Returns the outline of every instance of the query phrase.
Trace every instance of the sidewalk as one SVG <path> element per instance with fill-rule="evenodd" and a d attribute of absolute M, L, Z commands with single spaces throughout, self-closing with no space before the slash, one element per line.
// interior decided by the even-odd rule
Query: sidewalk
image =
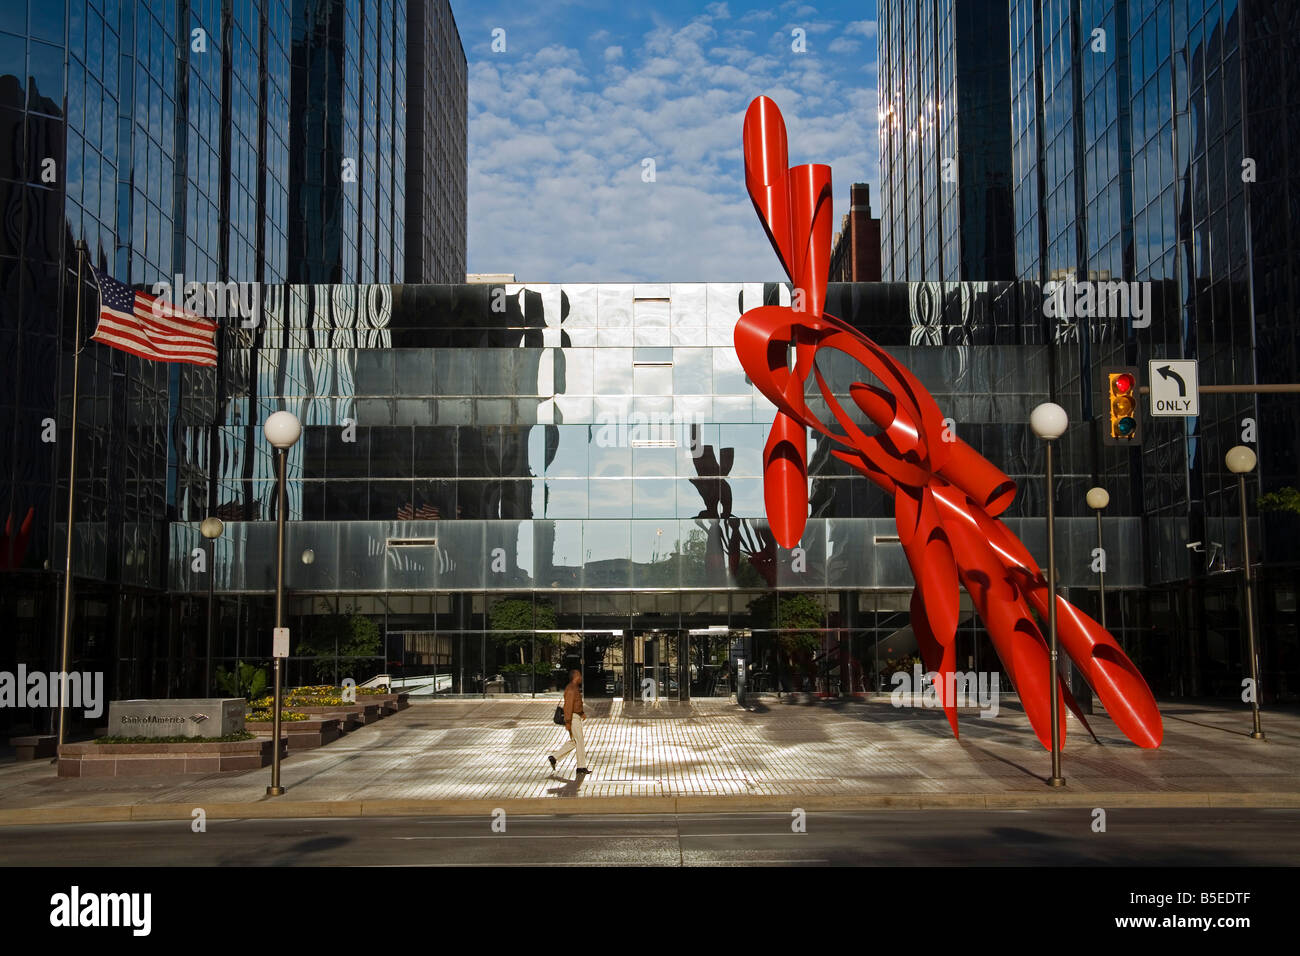
<path fill-rule="evenodd" d="M 1100 746 L 1070 717 L 1063 760 L 1064 790 L 1046 787 L 1051 755 L 1039 745 L 1015 699 L 1004 696 L 998 718 L 982 720 L 974 710 L 962 711 L 960 740 L 954 739 L 941 711 L 892 707 L 886 696 L 865 702 L 753 702 L 748 710 L 727 699 L 645 705 L 588 699 L 587 748 L 594 776 L 575 783 L 571 754 L 552 775 L 544 755 L 561 744 L 565 731 L 551 722 L 554 700 L 483 700 L 422 702 L 318 750 L 294 753 L 282 762 L 283 797 L 265 796 L 271 770 L 150 778 L 60 779 L 49 761 L 0 762 L 0 824 L 188 818 L 200 806 L 213 818 L 484 814 L 498 807 L 517 813 L 668 812 L 805 809 L 1186 806 L 1300 807 L 1300 713 L 1265 711 L 1266 742 L 1249 740 L 1250 711 L 1197 702 L 1164 703 L 1165 739 L 1159 751 L 1144 751 L 1130 744 L 1103 713 L 1089 718 Z"/>

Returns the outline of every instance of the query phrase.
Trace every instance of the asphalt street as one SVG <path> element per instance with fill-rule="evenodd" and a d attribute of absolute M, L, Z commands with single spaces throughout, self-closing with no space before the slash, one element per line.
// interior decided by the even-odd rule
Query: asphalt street
<path fill-rule="evenodd" d="M 43 866 L 57 860 L 60 866 L 660 866 L 935 866 L 1295 866 L 1300 859 L 1300 809 L 1119 809 L 1107 812 L 1104 833 L 1095 829 L 1098 819 L 1091 809 L 828 812 L 806 813 L 803 832 L 796 832 L 797 817 L 778 813 L 511 816 L 208 820 L 205 832 L 193 832 L 191 821 L 24 826 L 0 829 L 0 866 Z"/>

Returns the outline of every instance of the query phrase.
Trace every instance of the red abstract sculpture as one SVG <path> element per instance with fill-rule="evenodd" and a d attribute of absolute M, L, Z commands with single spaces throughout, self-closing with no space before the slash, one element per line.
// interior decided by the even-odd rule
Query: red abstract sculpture
<path fill-rule="evenodd" d="M 747 189 L 794 289 L 791 307 L 764 306 L 744 312 L 735 329 L 735 348 L 746 373 L 778 410 L 764 452 L 765 509 L 774 537 L 783 548 L 798 544 L 808 513 L 807 429 L 811 427 L 833 443 L 832 452 L 894 497 L 898 534 L 916 583 L 911 602 L 911 622 L 926 669 L 939 674 L 935 689 L 955 736 L 957 732 L 955 673 L 960 584 L 966 588 L 1040 741 L 1050 750 L 1049 649 L 1030 608 L 1044 621 L 1048 614 L 1048 583 L 1028 550 L 997 518 L 1012 502 L 1017 487 L 1005 474 L 945 428 L 944 418 L 932 396 L 910 372 L 859 331 L 823 311 L 831 248 L 832 211 L 831 170 L 823 164 L 788 168 L 786 127 L 777 105 L 766 97 L 757 97 L 747 110 L 743 134 Z M 1162 740 L 1163 726 L 1154 698 L 1140 673 L 1107 630 L 1057 595 L 1058 637 L 1121 731 L 1140 747 L 1155 748 Z M 871 435 L 862 430 L 839 402 L 816 364 L 822 349 L 838 350 L 865 366 L 884 387 L 857 381 L 849 388 L 852 401 L 881 431 Z M 842 431 L 833 431 L 808 410 L 804 388 L 811 375 Z M 1062 682 L 1060 696 L 1083 722 L 1083 716 Z M 1060 745 L 1064 745 L 1065 721 L 1060 722 Z"/>

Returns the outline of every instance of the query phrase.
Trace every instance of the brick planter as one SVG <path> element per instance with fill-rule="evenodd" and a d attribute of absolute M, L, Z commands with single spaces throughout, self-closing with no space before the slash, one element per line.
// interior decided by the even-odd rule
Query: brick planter
<path fill-rule="evenodd" d="M 313 749 L 332 742 L 341 736 L 343 719 L 339 717 L 314 717 L 308 720 L 296 721 L 281 721 L 281 734 L 286 738 L 289 751 Z M 273 732 L 273 721 L 245 722 L 245 729 L 250 732 L 269 739 Z"/>
<path fill-rule="evenodd" d="M 15 749 L 15 759 L 19 761 L 32 760 L 42 758 L 54 757 L 57 747 L 57 735 L 34 735 L 14 737 L 9 738 L 9 744 Z"/>
<path fill-rule="evenodd" d="M 193 742 L 112 744 L 87 743 L 65 744 L 59 751 L 58 776 L 69 777 L 147 776 L 239 771 L 262 768 L 272 762 L 272 742 L 269 738 L 227 742 L 207 742 L 196 738 Z"/>
<path fill-rule="evenodd" d="M 355 704 L 345 704 L 330 706 L 301 706 L 296 704 L 285 707 L 295 712 L 311 715 L 334 716 L 349 714 L 355 715 L 361 724 L 369 724 L 381 719 L 381 706 L 376 703 L 359 703 Z"/>
<path fill-rule="evenodd" d="M 373 695 L 367 694 L 358 694 L 358 703 L 376 703 L 380 705 L 382 715 L 392 714 L 409 708 L 409 692 L 406 692 Z"/>

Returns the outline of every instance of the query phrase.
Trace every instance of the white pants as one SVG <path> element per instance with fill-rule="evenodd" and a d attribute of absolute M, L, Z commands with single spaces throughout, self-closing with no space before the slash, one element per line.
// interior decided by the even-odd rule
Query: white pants
<path fill-rule="evenodd" d="M 558 761 L 576 748 L 576 755 L 577 767 L 586 768 L 586 757 L 583 738 L 583 728 L 584 718 L 574 713 L 571 723 L 572 730 L 571 739 L 551 755 Z"/>

